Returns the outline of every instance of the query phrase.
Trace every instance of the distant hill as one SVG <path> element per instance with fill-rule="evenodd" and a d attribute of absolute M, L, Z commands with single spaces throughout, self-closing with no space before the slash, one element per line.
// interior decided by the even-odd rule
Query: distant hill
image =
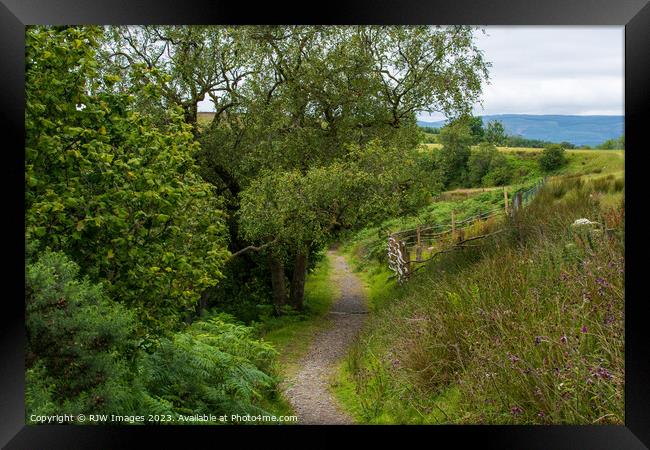
<path fill-rule="evenodd" d="M 616 139 L 624 133 L 624 116 L 609 116 L 545 115 L 511 114 L 491 115 L 482 116 L 484 124 L 497 119 L 502 122 L 508 135 L 519 135 L 525 138 L 542 140 L 554 142 L 569 142 L 577 146 L 586 145 L 595 146 L 609 139 Z M 430 122 L 418 121 L 418 125 L 438 128 L 444 126 L 445 121 Z"/>

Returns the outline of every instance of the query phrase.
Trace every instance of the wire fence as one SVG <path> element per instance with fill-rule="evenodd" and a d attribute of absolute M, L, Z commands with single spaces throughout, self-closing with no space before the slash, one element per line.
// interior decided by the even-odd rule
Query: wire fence
<path fill-rule="evenodd" d="M 516 191 L 510 198 L 506 188 L 504 188 L 504 202 L 503 207 L 498 207 L 484 211 L 462 220 L 456 220 L 455 210 L 451 212 L 450 221 L 442 224 L 426 224 L 410 229 L 402 230 L 389 234 L 387 243 L 388 261 L 389 268 L 395 273 L 399 282 L 403 283 L 409 279 L 412 273 L 439 254 L 449 252 L 457 249 L 477 245 L 470 242 L 500 233 L 504 230 L 504 219 L 513 216 L 534 199 L 546 181 L 544 177 L 529 188 Z"/>

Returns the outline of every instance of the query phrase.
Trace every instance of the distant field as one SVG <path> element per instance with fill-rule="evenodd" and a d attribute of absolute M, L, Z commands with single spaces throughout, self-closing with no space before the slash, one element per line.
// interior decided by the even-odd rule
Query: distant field
<path fill-rule="evenodd" d="M 618 177 L 622 177 L 624 173 L 625 150 L 617 150 L 577 149 L 567 150 L 568 164 L 557 174 L 572 175 L 584 175 L 589 177 L 612 174 Z M 521 171 L 520 176 L 525 179 L 540 175 L 537 168 L 536 157 L 544 149 L 536 148 L 512 147 L 498 147 L 498 150 L 508 155 L 514 165 L 513 170 Z M 422 144 L 422 149 L 440 149 L 442 144 Z"/>
<path fill-rule="evenodd" d="M 214 116 L 215 112 L 198 112 L 197 117 L 197 122 L 200 124 L 206 124 L 210 122 Z"/>

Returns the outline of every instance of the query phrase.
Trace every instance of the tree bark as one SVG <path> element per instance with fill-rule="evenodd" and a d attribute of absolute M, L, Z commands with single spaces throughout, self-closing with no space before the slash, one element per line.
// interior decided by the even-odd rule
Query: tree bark
<path fill-rule="evenodd" d="M 201 295 L 199 300 L 195 307 L 195 313 L 196 317 L 200 318 L 207 307 L 208 292 L 207 288 Z"/>
<path fill-rule="evenodd" d="M 287 293 L 286 292 L 284 266 L 283 261 L 276 256 L 272 255 L 269 258 L 269 263 L 272 279 L 273 303 L 276 316 L 281 314 L 281 308 L 286 302 Z"/>
<path fill-rule="evenodd" d="M 295 255 L 294 267 L 291 286 L 291 305 L 297 310 L 302 310 L 304 299 L 304 288 L 306 276 L 308 257 L 307 251 L 300 251 Z"/>

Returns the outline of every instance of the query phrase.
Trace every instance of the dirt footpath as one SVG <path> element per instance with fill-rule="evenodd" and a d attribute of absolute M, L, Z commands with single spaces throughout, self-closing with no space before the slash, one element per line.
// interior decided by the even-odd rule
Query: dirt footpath
<path fill-rule="evenodd" d="M 333 250 L 327 252 L 333 267 L 331 280 L 339 291 L 338 299 L 328 314 L 331 323 L 329 327 L 315 335 L 307 355 L 299 364 L 301 369 L 288 382 L 285 394 L 297 413 L 300 424 L 353 424 L 353 419 L 340 408 L 330 390 L 330 382 L 337 364 L 346 353 L 353 340 L 363 325 L 367 311 L 361 282 L 357 276 L 352 273 L 344 258 Z"/>

